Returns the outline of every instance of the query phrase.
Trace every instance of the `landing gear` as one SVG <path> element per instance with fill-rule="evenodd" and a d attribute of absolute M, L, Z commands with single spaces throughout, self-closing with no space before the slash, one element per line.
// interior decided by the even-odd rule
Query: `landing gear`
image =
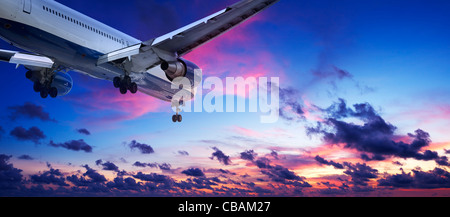
<path fill-rule="evenodd" d="M 46 98 L 49 96 L 52 98 L 56 98 L 58 95 L 58 91 L 56 87 L 51 87 L 51 85 L 48 81 L 44 84 L 42 84 L 38 81 L 36 81 L 33 86 L 34 91 L 40 93 L 41 98 L 45 99 Z"/>
<path fill-rule="evenodd" d="M 49 96 L 52 98 L 56 98 L 58 95 L 58 90 L 57 88 L 52 86 L 53 81 L 57 72 L 58 71 L 62 69 L 57 66 L 55 66 L 55 67 L 47 69 L 43 69 L 40 71 L 30 71 L 32 70 L 27 71 L 25 75 L 27 79 L 33 81 L 33 89 L 35 92 L 40 94 L 41 98 L 45 99 Z"/>
<path fill-rule="evenodd" d="M 174 115 L 172 116 L 172 120 L 174 123 L 178 122 L 182 122 L 182 115 L 176 114 L 178 115 Z"/>
<path fill-rule="evenodd" d="M 179 107 L 184 104 L 181 103 L 184 101 L 180 100 L 178 105 L 176 107 L 176 114 L 172 116 L 172 120 L 174 123 L 178 122 L 182 122 L 182 115 L 178 113 L 182 110 Z"/>
<path fill-rule="evenodd" d="M 125 94 L 129 91 L 128 90 L 133 94 L 137 93 L 138 89 L 138 87 L 136 83 L 132 81 L 130 76 L 124 76 L 123 78 L 117 77 L 116 76 L 113 80 L 113 83 L 115 88 L 119 88 L 121 94 Z"/>

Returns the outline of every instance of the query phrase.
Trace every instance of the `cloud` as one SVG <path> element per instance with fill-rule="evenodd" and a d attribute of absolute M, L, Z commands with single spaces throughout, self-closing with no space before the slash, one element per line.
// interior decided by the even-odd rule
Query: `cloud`
<path fill-rule="evenodd" d="M 26 160 L 33 160 L 35 159 L 28 155 L 22 155 L 16 158 L 19 158 L 17 159 Z"/>
<path fill-rule="evenodd" d="M 155 183 L 159 183 L 171 185 L 173 182 L 172 178 L 169 177 L 164 175 L 153 173 L 147 174 L 141 173 L 143 172 L 139 172 L 135 175 L 133 175 L 133 177 L 144 181 L 149 181 Z"/>
<path fill-rule="evenodd" d="M 142 143 L 140 143 L 135 140 L 132 140 L 128 145 L 131 149 L 132 150 L 137 149 L 143 154 L 150 154 L 154 153 L 154 152 L 153 148 L 149 145 Z"/>
<path fill-rule="evenodd" d="M 8 108 L 11 112 L 9 116 L 11 120 L 15 120 L 22 117 L 24 118 L 37 119 L 44 121 L 56 122 L 56 120 L 52 118 L 50 118 L 50 116 L 48 112 L 44 111 L 43 107 L 41 106 L 36 105 L 30 102 L 26 102 L 25 105 L 8 107 Z"/>
<path fill-rule="evenodd" d="M 230 157 L 226 155 L 220 150 L 216 147 L 211 148 L 215 151 L 210 158 L 211 159 L 217 158 L 218 161 L 225 165 L 229 165 L 231 162 Z"/>
<path fill-rule="evenodd" d="M 138 167 L 143 167 L 160 168 L 162 170 L 168 171 L 171 170 L 171 165 L 167 163 L 161 163 L 163 164 L 155 163 L 143 163 L 139 161 L 137 161 L 132 165 Z"/>
<path fill-rule="evenodd" d="M 177 152 L 179 153 L 177 154 L 184 156 L 189 156 L 189 153 L 186 151 L 181 150 Z"/>
<path fill-rule="evenodd" d="M 32 127 L 28 129 L 28 130 L 20 126 L 15 128 L 9 134 L 19 140 L 26 141 L 31 141 L 35 143 L 36 144 L 40 144 L 40 140 L 45 139 L 46 137 L 42 131 L 37 127 Z"/>
<path fill-rule="evenodd" d="M 115 171 L 118 172 L 119 170 L 118 166 L 117 166 L 113 163 L 108 161 L 104 163 L 102 163 L 104 162 L 100 159 L 96 161 L 96 165 L 100 165 L 103 166 L 103 170 Z"/>
<path fill-rule="evenodd" d="M 244 160 L 253 161 L 257 155 L 258 154 L 253 151 L 255 150 L 247 150 L 247 151 L 240 153 L 240 158 Z"/>
<path fill-rule="evenodd" d="M 191 168 L 187 169 L 181 172 L 184 174 L 188 176 L 199 177 L 205 176 L 205 175 L 201 169 L 197 168 Z"/>
<path fill-rule="evenodd" d="M 321 164 L 330 165 L 332 165 L 334 168 L 339 169 L 344 169 L 344 166 L 342 164 L 338 163 L 335 162 L 331 160 L 332 161 L 328 161 L 321 157 L 317 155 L 315 158 L 315 160 Z"/>
<path fill-rule="evenodd" d="M 449 165 L 446 156 L 440 157 L 437 152 L 422 149 L 430 145 L 431 141 L 429 133 L 417 128 L 414 134 L 410 133 L 406 136 L 412 142 L 396 141 L 398 137 L 395 133 L 397 128 L 380 117 L 369 103 L 355 104 L 353 109 L 347 107 L 344 100 L 340 98 L 340 102 L 334 104 L 328 108 L 323 110 L 327 116 L 324 121 L 318 123 L 316 127 L 307 127 L 307 131 L 308 135 L 316 134 L 321 135 L 324 141 L 330 144 L 344 144 L 344 148 L 353 149 L 361 152 L 361 159 L 366 161 L 375 160 L 383 160 L 388 157 L 412 158 L 418 160 L 434 160 L 441 165 Z M 362 125 L 346 122 L 341 119 L 350 117 L 356 118 L 362 121 Z"/>
<path fill-rule="evenodd" d="M 280 103 L 280 117 L 285 118 L 283 119 L 291 121 L 294 120 L 300 120 L 304 118 L 305 111 L 304 109 L 304 105 L 300 102 L 301 98 L 301 94 L 300 91 L 291 87 L 283 88 L 280 87 L 279 91 Z"/>
<path fill-rule="evenodd" d="M 34 175 L 30 176 L 31 182 L 35 184 L 51 184 L 61 186 L 70 186 L 64 181 L 66 180 L 64 176 L 61 172 L 60 170 L 56 169 L 50 168 L 50 170 L 46 171 L 41 174 L 37 175 Z"/>
<path fill-rule="evenodd" d="M 55 143 L 52 141 L 50 141 L 49 145 L 53 147 L 61 147 L 69 150 L 78 151 L 83 151 L 87 153 L 91 153 L 93 148 L 82 139 L 78 140 L 73 140 L 62 143 Z"/>
<path fill-rule="evenodd" d="M 19 190 L 22 184 L 22 173 L 21 175 L 22 170 L 15 168 L 14 168 L 13 164 L 10 164 L 9 161 L 12 156 L 8 155 L 0 154 L 0 192 L 2 191 L 15 190 Z"/>
<path fill-rule="evenodd" d="M 351 183 L 358 186 L 366 186 L 369 184 L 367 183 L 370 179 L 374 179 L 378 177 L 378 170 L 372 168 L 364 163 L 362 164 L 359 163 L 353 164 L 346 162 L 344 163 L 347 168 L 344 172 L 346 174 L 350 176 L 351 176 Z"/>
<path fill-rule="evenodd" d="M 427 172 L 419 170 L 412 170 L 412 173 L 406 173 L 402 170 L 402 174 L 392 174 L 394 175 L 388 174 L 383 178 L 378 180 L 378 186 L 383 186 L 395 188 L 410 189 L 416 188 L 421 189 L 450 188 L 450 173 L 440 168 L 436 168 Z"/>
<path fill-rule="evenodd" d="M 91 135 L 91 134 L 87 129 L 83 128 L 79 129 L 76 130 L 76 131 L 81 134 L 87 135 Z"/>

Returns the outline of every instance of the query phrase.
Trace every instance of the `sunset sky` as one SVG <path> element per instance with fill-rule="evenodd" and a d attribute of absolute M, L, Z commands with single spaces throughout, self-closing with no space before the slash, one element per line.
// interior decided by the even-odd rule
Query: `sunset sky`
<path fill-rule="evenodd" d="M 98 80 L 70 71 L 75 86 L 69 95 L 53 99 L 42 99 L 34 93 L 32 83 L 25 78 L 26 68 L 0 62 L 2 75 L 0 116 L 0 196 L 450 196 L 450 138 L 449 134 L 450 114 L 450 2 L 445 0 L 418 1 L 356 0 L 319 0 L 315 1 L 281 0 L 272 7 L 238 27 L 184 57 L 202 67 L 204 79 L 211 77 L 280 77 L 280 118 L 277 123 L 260 124 L 260 112 L 207 113 L 201 112 L 183 113 L 183 122 L 174 124 L 171 120 L 173 113 L 170 104 L 140 93 L 133 95 L 121 95 L 111 82 Z M 57 0 L 61 3 L 141 40 L 148 40 L 184 26 L 233 4 L 237 0 L 163 0 L 104 1 L 85 1 Z M 0 49 L 19 50 L 1 41 Z M 253 100 L 239 92 L 237 97 Z M 204 97 L 211 90 L 203 90 Z"/>

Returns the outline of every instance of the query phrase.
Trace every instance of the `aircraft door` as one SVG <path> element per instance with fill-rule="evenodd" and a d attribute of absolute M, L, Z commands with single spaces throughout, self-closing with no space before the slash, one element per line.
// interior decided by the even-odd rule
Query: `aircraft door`
<path fill-rule="evenodd" d="M 30 14 L 31 13 L 32 3 L 31 1 L 33 0 L 23 0 L 23 12 Z"/>

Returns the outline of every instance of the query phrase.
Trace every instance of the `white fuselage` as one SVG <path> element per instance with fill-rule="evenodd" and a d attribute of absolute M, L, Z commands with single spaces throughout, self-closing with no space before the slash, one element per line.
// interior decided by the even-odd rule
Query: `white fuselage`
<path fill-rule="evenodd" d="M 63 66 L 70 70 L 76 71 L 100 79 L 111 80 L 115 77 L 123 75 L 124 71 L 110 64 L 98 66 L 97 61 L 100 56 L 129 46 L 141 43 L 141 41 L 52 0 L 0 0 L 0 37 L 9 43 L 24 50 L 51 58 L 58 65 Z M 132 78 L 139 86 L 139 91 L 163 100 L 169 101 L 176 91 L 171 89 L 171 83 L 166 77 L 163 71 L 156 67 L 144 73 L 133 73 Z"/>

